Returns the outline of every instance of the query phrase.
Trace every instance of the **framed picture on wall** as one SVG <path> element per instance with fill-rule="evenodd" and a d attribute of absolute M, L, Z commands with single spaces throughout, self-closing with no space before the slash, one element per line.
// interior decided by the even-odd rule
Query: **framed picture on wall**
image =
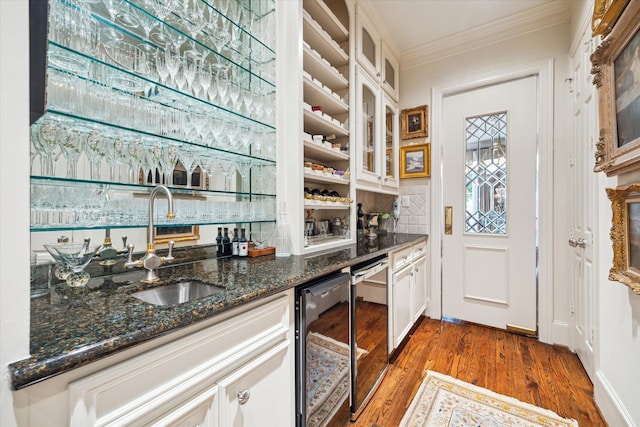
<path fill-rule="evenodd" d="M 600 136 L 596 149 L 594 171 L 602 171 L 610 176 L 640 168 L 640 2 L 631 2 L 624 11 L 608 37 L 602 43 L 591 56 L 593 80 L 598 89 Z"/>
<path fill-rule="evenodd" d="M 430 144 L 419 144 L 419 145 L 400 146 L 400 178 L 407 178 L 430 177 Z"/>
<path fill-rule="evenodd" d="M 611 202 L 612 212 L 612 225 L 610 233 L 613 249 L 613 264 L 610 270 L 609 279 L 620 282 L 630 287 L 635 294 L 640 294 L 640 183 L 624 186 L 620 186 L 614 189 L 607 189 L 607 194 Z"/>
<path fill-rule="evenodd" d="M 423 105 L 421 106 L 409 109 L 405 109 L 401 111 L 401 139 L 405 140 L 423 137 L 428 137 L 428 105 Z"/>

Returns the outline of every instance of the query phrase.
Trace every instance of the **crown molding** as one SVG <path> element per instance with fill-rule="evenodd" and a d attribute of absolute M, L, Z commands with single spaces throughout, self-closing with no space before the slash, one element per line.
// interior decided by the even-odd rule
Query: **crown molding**
<path fill-rule="evenodd" d="M 546 28 L 569 22 L 570 14 L 565 2 L 555 1 L 538 6 L 526 11 L 462 32 L 424 44 L 415 48 L 402 52 L 400 56 L 400 70 L 409 69 L 491 45 Z"/>

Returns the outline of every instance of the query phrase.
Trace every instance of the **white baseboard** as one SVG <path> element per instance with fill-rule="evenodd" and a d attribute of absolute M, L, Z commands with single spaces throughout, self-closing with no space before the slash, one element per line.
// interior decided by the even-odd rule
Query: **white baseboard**
<path fill-rule="evenodd" d="M 624 427 L 622 426 L 633 427 L 639 427 L 634 422 L 625 407 L 620 400 L 617 394 L 604 375 L 601 370 L 597 370 L 594 386 L 594 393 L 595 401 L 606 421 L 609 426 Z"/>
<path fill-rule="evenodd" d="M 570 329 L 567 322 L 554 320 L 552 324 L 551 339 L 549 343 L 554 344 L 562 345 L 568 347 L 573 351 L 571 344 L 570 346 L 569 333 Z"/>

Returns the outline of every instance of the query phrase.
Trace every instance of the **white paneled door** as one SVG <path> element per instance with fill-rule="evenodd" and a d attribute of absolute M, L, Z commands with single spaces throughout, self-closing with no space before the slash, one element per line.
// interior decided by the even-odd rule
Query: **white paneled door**
<path fill-rule="evenodd" d="M 446 96 L 443 102 L 443 197 L 444 213 L 442 297 L 443 316 L 525 333 L 537 333 L 537 292 L 536 288 L 537 214 L 537 77 L 531 76 Z"/>
<path fill-rule="evenodd" d="M 597 223 L 596 215 L 597 191 L 597 176 L 593 171 L 593 146 L 598 134 L 597 99 L 595 86 L 591 82 L 591 67 L 590 58 L 593 48 L 590 32 L 587 30 L 572 57 L 573 74 L 570 89 L 572 96 L 572 119 L 573 127 L 570 157 L 570 224 L 568 243 L 571 247 L 571 263 L 570 278 L 571 282 L 570 309 L 572 317 L 571 328 L 571 341 L 573 349 L 579 357 L 587 373 L 595 381 L 595 366 L 594 355 L 596 299 L 596 277 L 593 244 L 594 227 Z"/>

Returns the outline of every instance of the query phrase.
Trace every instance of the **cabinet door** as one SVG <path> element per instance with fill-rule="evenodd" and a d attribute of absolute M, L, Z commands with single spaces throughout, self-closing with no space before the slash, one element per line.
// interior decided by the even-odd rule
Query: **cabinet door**
<path fill-rule="evenodd" d="M 383 128 L 381 132 L 383 139 L 382 143 L 384 154 L 380 159 L 382 163 L 380 167 L 383 172 L 382 185 L 388 187 L 399 188 L 399 167 L 398 162 L 394 160 L 399 158 L 397 154 L 399 145 L 399 109 L 396 103 L 384 92 L 382 96 L 383 102 L 383 106 L 382 110 L 384 115 L 384 119 L 381 124 Z"/>
<path fill-rule="evenodd" d="M 382 46 L 381 68 L 382 74 L 382 86 L 386 93 L 390 95 L 393 100 L 398 101 L 399 97 L 399 63 L 391 51 L 391 50 L 383 41 Z"/>
<path fill-rule="evenodd" d="M 392 275 L 393 303 L 393 313 L 392 317 L 393 321 L 393 347 L 396 348 L 410 329 L 413 323 L 412 301 L 413 297 L 412 292 L 412 281 L 413 267 L 410 265 Z"/>
<path fill-rule="evenodd" d="M 420 317 L 426 308 L 427 282 L 427 276 L 428 272 L 427 263 L 427 258 L 423 256 L 414 261 L 413 266 L 413 318 L 414 322 Z"/>
<path fill-rule="evenodd" d="M 359 6 L 356 12 L 356 27 L 357 31 L 356 40 L 356 48 L 357 52 L 356 56 L 359 63 L 376 81 L 379 81 L 381 76 L 381 40 L 372 23 Z"/>
<path fill-rule="evenodd" d="M 356 140 L 357 149 L 356 166 L 356 177 L 361 181 L 369 182 L 377 187 L 380 183 L 382 179 L 380 168 L 381 161 L 380 157 L 382 154 L 379 147 L 380 133 L 381 126 L 379 124 L 379 103 L 380 91 L 379 87 L 360 67 L 356 67 L 356 80 L 357 84 L 356 93 L 356 129 L 357 133 Z"/>
<path fill-rule="evenodd" d="M 294 399 L 292 389 L 294 380 L 291 374 L 293 371 L 288 341 L 285 341 L 249 362 L 224 379 L 219 382 L 220 390 L 220 426 L 231 427 L 292 426 L 295 412 L 293 405 Z"/>
<path fill-rule="evenodd" d="M 217 413 L 218 401 L 217 386 L 213 386 L 186 402 L 171 409 L 162 416 L 147 425 L 155 426 L 197 427 L 215 427 L 219 426 Z"/>

